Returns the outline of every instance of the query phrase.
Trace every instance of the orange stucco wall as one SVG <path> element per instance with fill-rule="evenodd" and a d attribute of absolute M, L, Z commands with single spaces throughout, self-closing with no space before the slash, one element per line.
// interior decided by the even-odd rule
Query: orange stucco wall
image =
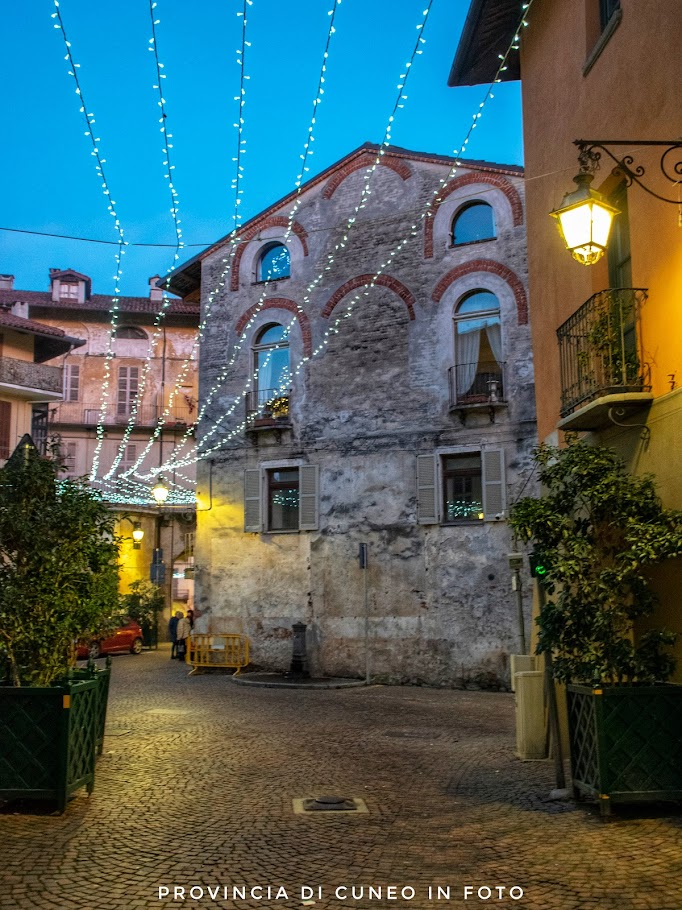
<path fill-rule="evenodd" d="M 609 286 L 605 265 L 586 267 L 575 262 L 566 251 L 548 213 L 559 205 L 578 169 L 574 139 L 673 139 L 682 135 L 682 99 L 679 86 L 679 50 L 682 45 L 682 10 L 678 0 L 621 0 L 622 18 L 586 77 L 583 73 L 584 64 L 594 46 L 597 0 L 535 0 L 522 47 L 522 71 L 531 319 L 536 372 L 539 436 L 542 440 L 555 430 L 559 414 L 560 384 L 556 328 L 595 292 Z M 648 289 L 649 297 L 642 314 L 644 350 L 651 365 L 653 393 L 658 397 L 671 389 L 671 373 L 677 386 L 682 385 L 682 235 L 676 207 L 659 202 L 635 185 L 629 192 L 633 285 Z M 657 173 L 661 150 L 638 148 L 635 142 L 632 148 L 637 163 L 643 164 L 652 178 Z M 604 160 L 592 186 L 612 183 L 609 164 Z M 674 187 L 666 183 L 666 194 L 673 195 Z"/>

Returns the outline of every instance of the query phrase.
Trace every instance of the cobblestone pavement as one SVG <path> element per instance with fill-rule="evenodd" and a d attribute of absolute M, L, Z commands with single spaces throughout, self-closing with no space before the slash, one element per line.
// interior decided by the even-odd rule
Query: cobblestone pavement
<path fill-rule="evenodd" d="M 62 815 L 14 813 L 7 806 L 0 815 L 0 907 L 15 910 L 167 910 L 178 908 L 312 908 L 319 910 L 390 908 L 517 907 L 526 910 L 682 910 L 682 820 L 670 808 L 622 810 L 605 824 L 592 807 L 547 801 L 554 780 L 550 763 L 521 763 L 513 757 L 513 698 L 510 694 L 382 687 L 313 691 L 242 687 L 223 676 L 187 676 L 186 668 L 161 652 L 115 658 L 104 755 L 99 760 L 95 793 L 79 792 Z M 294 814 L 291 799 L 326 794 L 364 798 L 369 814 Z M 231 887 L 246 888 L 246 899 L 231 899 Z M 438 886 L 450 890 L 450 899 L 436 900 Z M 185 888 L 185 900 L 172 900 L 174 887 Z M 380 900 L 367 891 L 370 886 L 384 889 Z M 354 900 L 351 887 L 364 888 L 364 897 Z M 523 889 L 523 898 L 511 899 L 511 888 Z M 159 900 L 159 887 L 170 888 L 169 897 Z M 396 885 L 398 900 L 385 890 Z M 474 890 L 465 902 L 465 886 Z"/>

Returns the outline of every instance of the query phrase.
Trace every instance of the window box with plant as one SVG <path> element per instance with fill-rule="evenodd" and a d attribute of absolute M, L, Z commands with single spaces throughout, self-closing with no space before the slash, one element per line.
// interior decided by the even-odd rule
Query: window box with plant
<path fill-rule="evenodd" d="M 574 443 L 563 449 L 541 446 L 536 458 L 545 495 L 541 499 L 525 498 L 512 507 L 510 521 L 518 537 L 533 544 L 544 566 L 544 602 L 539 617 L 538 653 L 550 655 L 553 678 L 567 684 L 571 760 L 574 794 L 599 798 L 604 813 L 613 801 L 682 800 L 682 687 L 668 684 L 676 663 L 668 650 L 677 636 L 662 628 L 636 635 L 636 619 L 654 614 L 657 601 L 647 576 L 652 565 L 682 556 L 682 513 L 662 507 L 651 478 L 631 476 L 615 452 L 606 448 Z"/>
<path fill-rule="evenodd" d="M 83 786 L 93 790 L 96 750 L 101 741 L 109 672 L 73 671 L 74 642 L 107 626 L 118 610 L 117 542 L 113 534 L 114 518 L 101 500 L 81 480 L 59 480 L 60 463 L 40 457 L 27 435 L 0 472 L 0 799 L 31 798 L 54 800 L 62 812 L 70 793 Z"/>

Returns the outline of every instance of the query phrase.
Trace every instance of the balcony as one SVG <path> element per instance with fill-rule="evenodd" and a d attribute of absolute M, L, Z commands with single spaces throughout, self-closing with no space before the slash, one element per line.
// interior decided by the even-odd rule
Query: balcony
<path fill-rule="evenodd" d="M 50 424 L 74 425 L 90 427 L 96 427 L 100 420 L 100 408 L 86 407 L 77 402 L 62 402 L 50 407 Z M 187 407 L 178 406 L 171 409 L 170 413 L 164 417 L 164 428 L 172 428 L 185 429 L 196 422 L 196 409 L 192 414 Z M 134 427 L 152 428 L 156 426 L 163 410 L 155 405 L 143 405 L 137 408 L 134 421 Z M 131 417 L 131 409 L 121 409 L 115 404 L 109 404 L 105 412 L 103 424 L 109 427 L 126 427 Z"/>
<path fill-rule="evenodd" d="M 279 430 L 291 427 L 290 408 L 290 402 L 291 390 L 271 389 L 259 389 L 246 393 L 245 399 L 246 413 L 246 431 Z"/>
<path fill-rule="evenodd" d="M 450 397 L 449 410 L 458 412 L 463 424 L 468 412 L 480 410 L 488 411 L 491 423 L 495 420 L 496 410 L 507 407 L 504 384 L 504 363 L 479 361 L 471 364 L 459 364 L 448 369 Z"/>
<path fill-rule="evenodd" d="M 63 382 L 63 373 L 60 367 L 0 356 L 0 389 L 13 397 L 33 401 L 51 401 L 61 398 Z"/>
<path fill-rule="evenodd" d="M 561 419 L 557 428 L 564 430 L 596 430 L 613 423 L 612 414 L 617 413 L 619 418 L 634 410 L 648 406 L 654 397 L 650 394 L 649 369 L 644 360 L 641 337 L 640 310 L 648 295 L 645 289 L 624 288 L 604 290 L 592 296 L 557 330 L 560 355 L 561 383 Z"/>

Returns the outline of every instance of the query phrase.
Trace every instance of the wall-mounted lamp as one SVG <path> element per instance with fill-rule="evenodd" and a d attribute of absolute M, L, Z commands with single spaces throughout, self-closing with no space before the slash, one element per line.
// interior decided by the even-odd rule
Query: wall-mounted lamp
<path fill-rule="evenodd" d="M 157 504 L 161 507 L 166 501 L 169 494 L 169 489 L 162 476 L 163 475 L 159 475 L 155 484 L 152 488 L 151 493 Z"/>
<path fill-rule="evenodd" d="M 567 248 L 575 259 L 585 265 L 591 265 L 597 262 L 605 252 L 613 219 L 620 211 L 609 204 L 605 197 L 590 187 L 603 151 L 615 164 L 611 174 L 620 178 L 629 186 L 635 183 L 648 193 L 660 201 L 678 205 L 679 209 L 678 223 L 682 226 L 682 203 L 680 192 L 682 181 L 682 140 L 574 140 L 579 149 L 580 172 L 573 178 L 578 188 L 565 195 L 561 205 L 549 214 L 557 220 L 557 225 Z M 660 172 L 664 180 L 677 186 L 678 194 L 676 199 L 659 194 L 644 183 L 645 168 L 641 165 L 635 165 L 633 154 L 626 154 L 619 159 L 610 149 L 619 146 L 656 146 L 664 148 L 659 164 Z"/>
<path fill-rule="evenodd" d="M 140 549 L 140 543 L 144 537 L 145 533 L 139 521 L 134 521 L 126 515 L 122 515 L 118 522 L 128 521 L 132 526 L 133 549 L 138 550 Z"/>

